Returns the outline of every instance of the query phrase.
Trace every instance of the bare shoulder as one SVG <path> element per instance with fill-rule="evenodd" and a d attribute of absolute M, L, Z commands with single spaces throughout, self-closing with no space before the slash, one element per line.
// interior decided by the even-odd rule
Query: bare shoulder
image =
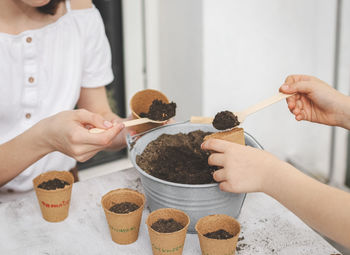
<path fill-rule="evenodd" d="M 74 10 L 85 9 L 92 8 L 93 4 L 92 5 L 92 0 L 71 0 L 71 9 Z"/>

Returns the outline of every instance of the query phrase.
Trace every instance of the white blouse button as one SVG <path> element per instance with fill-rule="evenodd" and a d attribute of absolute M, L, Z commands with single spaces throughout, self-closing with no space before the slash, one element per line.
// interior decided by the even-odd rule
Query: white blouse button
<path fill-rule="evenodd" d="M 31 43 L 32 41 L 32 37 L 27 37 L 26 40 L 27 43 Z"/>
<path fill-rule="evenodd" d="M 34 81 L 34 77 L 29 77 L 28 80 L 29 83 L 33 83 Z"/>
<path fill-rule="evenodd" d="M 25 117 L 27 118 L 25 119 L 30 119 L 31 118 L 31 114 L 30 113 L 26 113 Z"/>

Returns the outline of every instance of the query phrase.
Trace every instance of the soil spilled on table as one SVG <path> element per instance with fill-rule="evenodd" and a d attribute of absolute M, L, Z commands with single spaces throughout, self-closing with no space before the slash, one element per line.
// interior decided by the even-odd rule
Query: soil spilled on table
<path fill-rule="evenodd" d="M 136 162 L 143 170 L 151 175 L 164 180 L 177 183 L 190 184 L 205 184 L 214 182 L 212 174 L 218 167 L 209 166 L 208 163 L 209 152 L 202 150 L 200 146 L 205 136 L 212 133 L 199 130 L 186 134 L 180 133 L 174 135 L 164 134 L 148 144 L 141 155 L 136 155 Z"/>
<path fill-rule="evenodd" d="M 176 112 L 176 103 L 173 102 L 169 103 L 165 103 L 164 104 L 162 100 L 155 99 L 152 103 L 149 108 L 149 111 L 146 113 L 142 112 L 138 115 L 142 118 L 148 118 L 152 120 L 158 121 L 162 121 L 170 119 L 170 118 L 175 116 Z"/>
<path fill-rule="evenodd" d="M 168 219 L 160 219 L 153 223 L 151 227 L 153 229 L 158 232 L 163 233 L 170 233 L 175 232 L 181 230 L 184 226 L 180 223 L 176 221 L 172 218 Z"/>
<path fill-rule="evenodd" d="M 212 232 L 209 232 L 203 235 L 205 236 L 205 237 L 213 239 L 220 239 L 218 240 L 228 239 L 233 237 L 233 235 L 226 231 L 222 229 Z"/>
<path fill-rule="evenodd" d="M 224 130 L 232 128 L 239 125 L 240 123 L 238 120 L 237 116 L 232 113 L 233 112 L 227 111 L 223 111 L 216 114 L 212 124 L 213 124 L 214 127 L 219 130 Z"/>
<path fill-rule="evenodd" d="M 45 181 L 47 182 L 42 182 L 42 183 L 38 185 L 38 189 L 39 188 L 47 190 L 54 190 L 63 188 L 67 185 L 71 185 L 69 183 L 63 180 L 61 180 L 57 178 L 54 178 L 56 179 Z"/>
<path fill-rule="evenodd" d="M 245 249 L 245 248 L 249 248 L 251 246 L 248 244 L 240 242 L 242 241 L 246 238 L 243 236 L 241 237 L 239 237 L 238 240 L 238 245 L 236 247 L 236 251 L 241 251 Z M 272 249 L 271 252 L 274 252 L 274 249 Z"/>
<path fill-rule="evenodd" d="M 130 212 L 132 212 L 138 209 L 140 207 L 137 204 L 129 202 L 121 202 L 123 203 L 119 203 L 112 206 L 109 210 L 115 213 L 122 214 L 126 214 Z"/>

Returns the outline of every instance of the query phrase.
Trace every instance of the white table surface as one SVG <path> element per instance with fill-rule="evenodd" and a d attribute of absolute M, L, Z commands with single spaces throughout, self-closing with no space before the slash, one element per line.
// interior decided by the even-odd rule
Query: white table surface
<path fill-rule="evenodd" d="M 34 192 L 30 192 L 13 201 L 0 204 L 0 254 L 8 255 L 13 254 L 57 254 L 62 255 L 75 254 L 121 254 L 125 255 L 144 254 L 152 254 L 151 248 L 145 221 L 149 210 L 144 210 L 140 228 L 139 238 L 135 243 L 128 245 L 118 245 L 111 240 L 104 213 L 100 203 L 102 195 L 113 189 L 126 187 L 136 189 L 143 192 L 139 176 L 135 169 L 129 169 L 74 184 L 73 189 L 69 216 L 65 221 L 58 223 L 49 223 L 42 218 L 39 206 Z M 335 254 L 341 254 L 292 213 L 273 199 L 261 193 L 247 194 L 239 219 L 242 229 L 240 236 L 245 238 L 239 242 L 239 246 L 245 245 L 237 254 L 305 254 L 310 255 Z M 197 235 L 187 234 L 183 254 L 190 255 L 201 254 Z"/>

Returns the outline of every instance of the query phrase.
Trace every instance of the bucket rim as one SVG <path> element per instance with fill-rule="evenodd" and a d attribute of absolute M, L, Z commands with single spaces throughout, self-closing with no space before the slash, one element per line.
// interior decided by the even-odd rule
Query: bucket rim
<path fill-rule="evenodd" d="M 135 154 L 135 150 L 133 150 L 134 147 L 137 143 L 137 139 L 135 142 L 135 138 L 140 136 L 141 135 L 145 135 L 153 131 L 169 127 L 170 126 L 177 126 L 181 125 L 188 124 L 192 125 L 194 123 L 188 122 L 190 121 L 187 121 L 183 122 L 171 124 L 170 124 L 155 128 L 143 133 L 134 135 L 133 136 L 127 135 L 127 144 L 129 152 L 129 157 L 133 165 L 137 170 L 140 173 L 144 176 L 156 182 L 171 186 L 183 188 L 203 188 L 214 187 L 219 186 L 219 183 L 197 184 L 185 184 L 172 182 L 163 180 L 159 178 L 153 176 L 149 174 L 139 167 L 136 162 L 136 156 L 137 155 L 133 156 Z M 256 148 L 264 150 L 263 149 L 263 148 L 255 138 L 251 135 L 245 131 L 244 132 L 245 138 L 248 138 L 251 142 L 256 144 Z M 195 124 L 194 125 L 198 125 L 199 124 Z M 133 145 L 131 144 L 134 143 Z"/>

